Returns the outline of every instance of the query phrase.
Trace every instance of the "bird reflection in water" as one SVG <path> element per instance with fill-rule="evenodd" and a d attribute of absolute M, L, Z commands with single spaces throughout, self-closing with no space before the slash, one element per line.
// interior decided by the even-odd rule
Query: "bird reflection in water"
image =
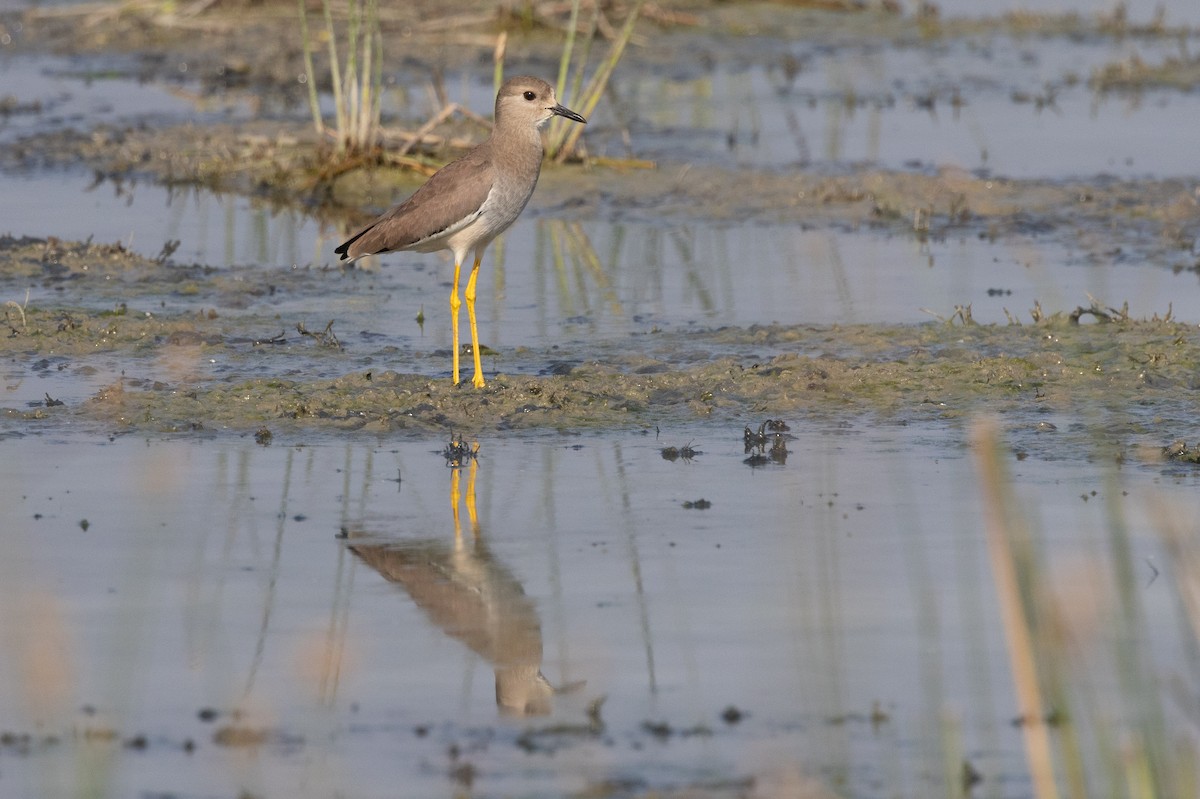
<path fill-rule="evenodd" d="M 518 716 L 544 715 L 550 712 L 555 690 L 540 671 L 543 648 L 540 619 L 534 603 L 528 598 L 516 577 L 492 554 L 482 536 L 475 505 L 475 484 L 479 463 L 473 455 L 452 466 L 450 496 L 454 522 L 454 540 L 424 539 L 379 543 L 354 543 L 354 533 L 350 533 L 349 549 L 385 579 L 402 587 L 438 628 L 458 640 L 492 665 L 495 674 L 496 702 L 502 713 Z M 465 505 L 470 531 L 465 537 L 461 528 L 460 504 Z M 460 491 L 461 472 L 467 471 L 465 497 Z"/>

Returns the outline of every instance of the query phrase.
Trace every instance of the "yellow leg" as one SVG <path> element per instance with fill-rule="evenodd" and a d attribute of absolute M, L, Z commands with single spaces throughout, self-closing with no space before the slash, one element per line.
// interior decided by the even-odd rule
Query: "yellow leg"
<path fill-rule="evenodd" d="M 460 381 L 459 358 L 459 316 L 458 312 L 461 304 L 458 294 L 458 290 L 460 275 L 460 264 L 455 260 L 454 275 L 450 303 L 452 331 L 453 384 L 458 385 Z"/>
<path fill-rule="evenodd" d="M 474 263 L 465 291 L 465 296 L 470 326 L 474 367 L 473 385 L 477 388 L 482 388 L 485 384 L 481 365 L 480 350 L 478 339 L 475 307 L 476 291 L 476 280 L 482 258 L 477 253 Z"/>

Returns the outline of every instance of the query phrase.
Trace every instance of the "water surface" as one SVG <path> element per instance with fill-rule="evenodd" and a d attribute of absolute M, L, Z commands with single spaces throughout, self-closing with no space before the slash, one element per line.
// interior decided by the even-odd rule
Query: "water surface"
<path fill-rule="evenodd" d="M 738 430 L 699 428 L 652 435 L 486 440 L 474 465 L 454 471 L 429 443 L 203 441 L 123 438 L 80 446 L 42 438 L 8 439 L 0 475 L 4 536 L 5 672 L 24 677 L 0 685 L 6 728 L 62 738 L 27 755 L 3 754 L 8 797 L 60 795 L 83 777 L 71 764 L 94 760 L 111 795 L 155 793 L 317 796 L 330 789 L 362 796 L 402 781 L 414 796 L 441 794 L 471 765 L 476 795 L 551 796 L 626 777 L 657 789 L 755 777 L 763 787 L 804 774 L 855 796 L 927 795 L 937 787 L 937 727 L 946 716 L 961 724 L 966 755 L 1000 796 L 1028 792 L 980 519 L 976 477 L 953 432 L 870 427 L 833 429 L 794 423 L 785 461 L 749 467 Z M 1167 498 L 1188 504 L 1195 480 L 1136 466 L 1109 481 L 1106 468 L 1024 461 L 1015 466 L 1018 493 L 1038 510 L 1050 553 L 1068 565 L 1102 555 L 1106 492 L 1127 490 L 1138 558 L 1159 558 L 1144 506 Z M 1173 631 L 1170 591 L 1146 569 L 1143 596 L 1155 638 Z M 248 729 L 265 737 L 246 747 L 216 743 L 222 728 Z M 665 460 L 660 448 L 691 444 L 693 459 Z M 600 724 L 588 729 L 587 706 L 601 696 Z M 79 739 L 87 729 L 115 731 L 116 740 Z M 54 669 L 35 667 L 44 648 L 53 646 Z M 122 746 L 141 734 L 146 749 Z"/>

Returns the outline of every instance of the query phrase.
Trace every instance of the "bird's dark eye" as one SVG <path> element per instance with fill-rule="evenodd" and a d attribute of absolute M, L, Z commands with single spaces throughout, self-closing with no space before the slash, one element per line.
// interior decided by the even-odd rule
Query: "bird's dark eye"
<path fill-rule="evenodd" d="M 525 91 L 523 94 L 524 99 L 528 101 L 532 101 L 536 99 L 536 94 L 532 91 Z"/>

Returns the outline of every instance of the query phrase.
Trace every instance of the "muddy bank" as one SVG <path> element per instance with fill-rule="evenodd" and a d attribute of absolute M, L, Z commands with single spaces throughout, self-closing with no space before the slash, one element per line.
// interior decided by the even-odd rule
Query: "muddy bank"
<path fill-rule="evenodd" d="M 734 427 L 749 419 L 788 416 L 830 421 L 870 418 L 885 423 L 956 420 L 978 412 L 1000 413 L 1019 431 L 1060 433 L 1053 441 L 1023 443 L 1051 453 L 1069 439 L 1092 449 L 1100 438 L 1118 451 L 1136 443 L 1167 443 L 1188 433 L 1200 354 L 1200 329 L 1168 319 L 1135 320 L 1121 309 L 1013 312 L 1013 325 L 977 325 L 961 315 L 948 322 L 919 325 L 765 326 L 635 335 L 615 340 L 485 352 L 486 388 L 454 387 L 446 376 L 450 354 L 447 350 L 403 351 L 387 341 L 342 333 L 289 313 L 160 310 L 150 301 L 115 302 L 139 281 L 173 281 L 180 290 L 214 296 L 264 290 L 217 270 L 170 268 L 112 245 L 8 240 L 0 250 L 0 272 L 29 276 L 49 270 L 60 279 L 119 286 L 111 311 L 7 302 L 0 353 L 13 374 L 93 372 L 97 363 L 113 363 L 112 379 L 86 398 L 66 403 L 48 393 L 44 401 L 3 409 L 10 432 L 26 433 L 81 425 L 106 432 L 255 431 L 263 427 L 295 437 L 352 429 L 375 433 L 480 434 L 511 430 L 574 431 L 665 427 L 709 421 Z M 294 279 L 317 295 L 322 289 L 321 272 L 298 272 Z M 219 362 L 219 374 L 204 368 Z"/>

